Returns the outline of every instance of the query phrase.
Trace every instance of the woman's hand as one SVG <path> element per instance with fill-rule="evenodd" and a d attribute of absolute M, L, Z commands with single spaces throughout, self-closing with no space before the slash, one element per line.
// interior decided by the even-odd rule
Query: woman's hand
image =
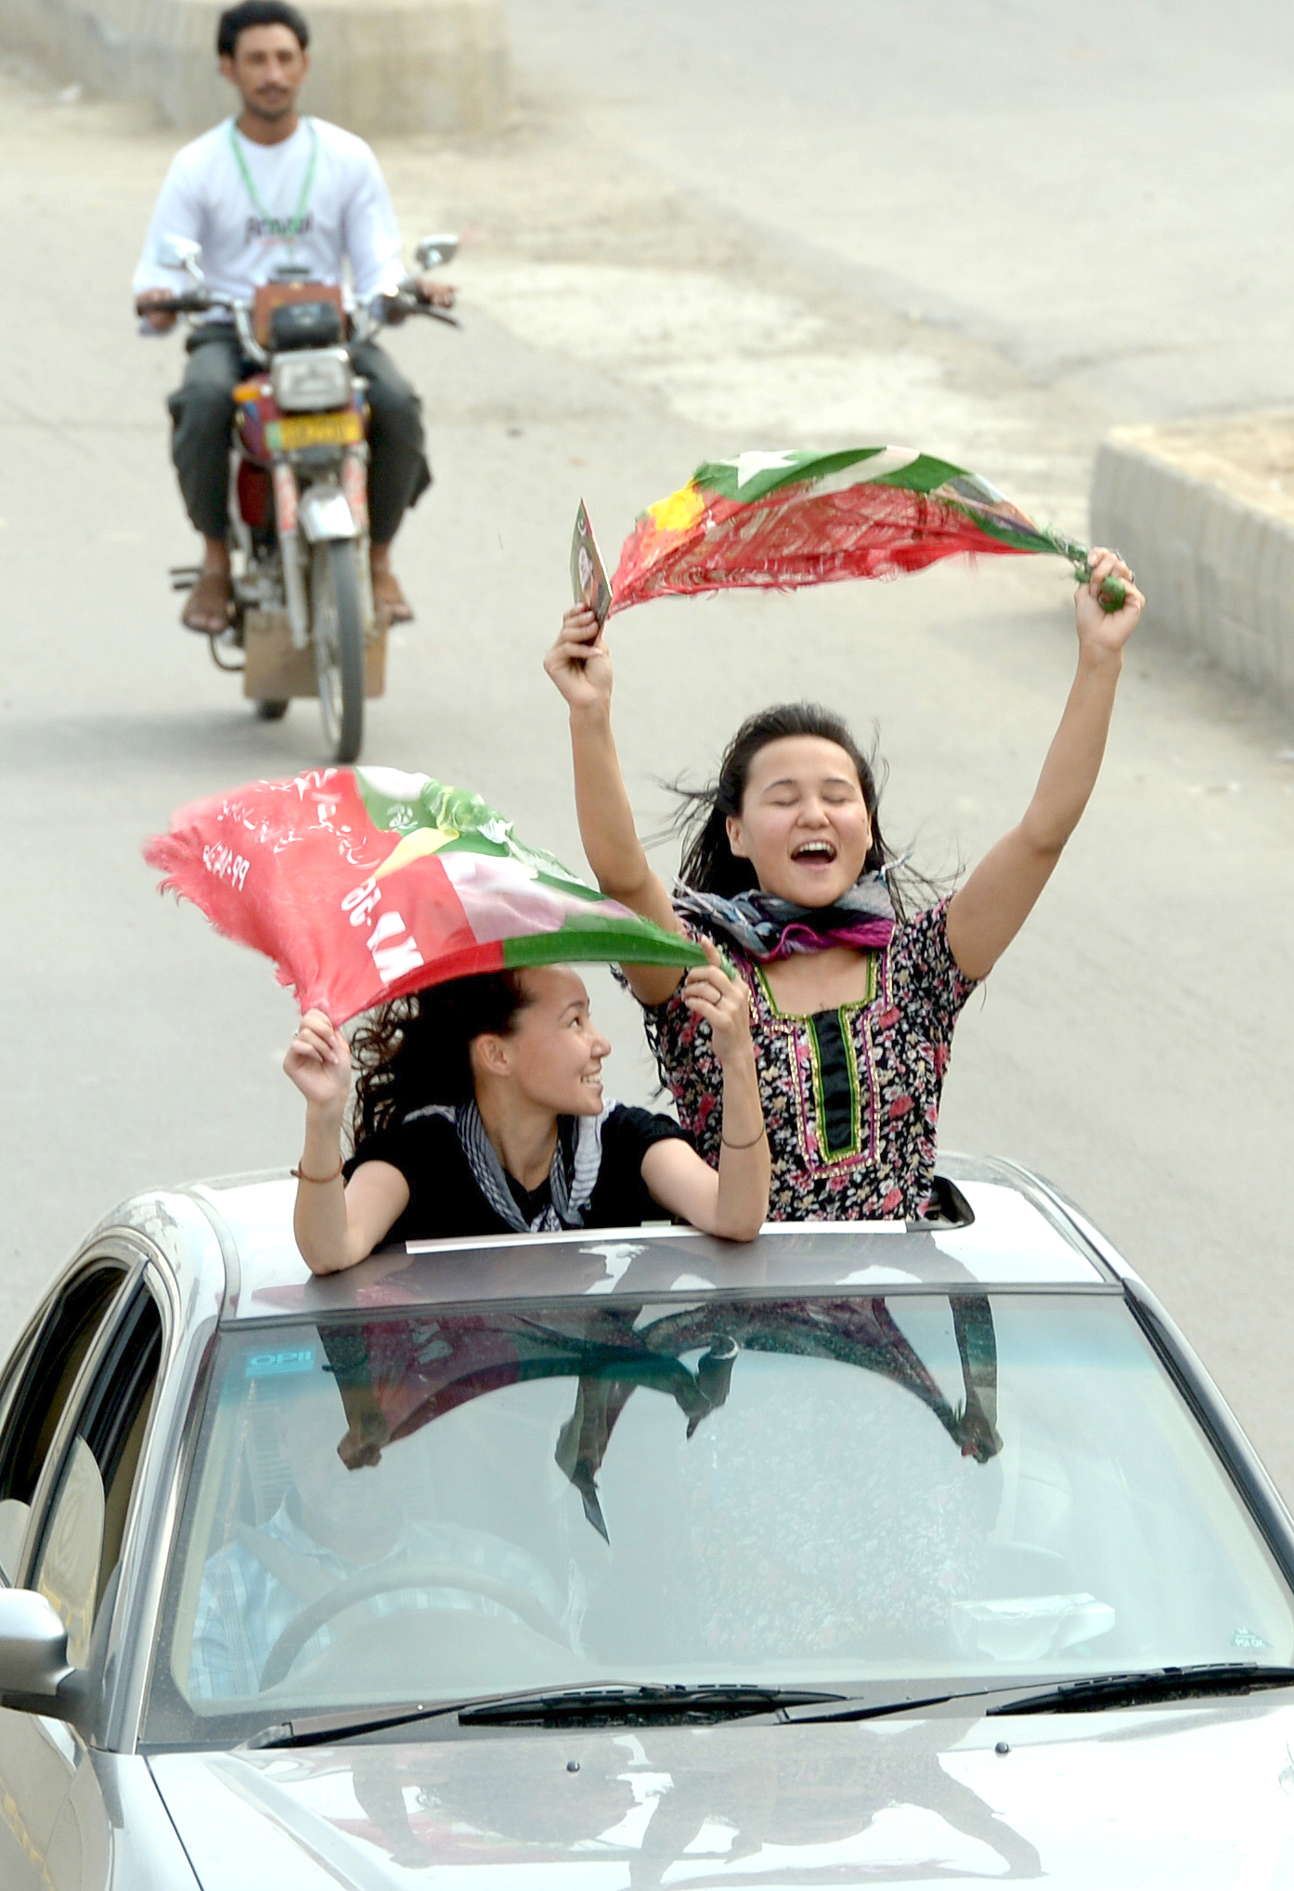
<path fill-rule="evenodd" d="M 1091 575 L 1088 582 L 1079 586 L 1075 594 L 1076 623 L 1081 653 L 1095 655 L 1120 654 L 1138 622 L 1145 600 L 1143 594 L 1136 588 L 1131 569 L 1117 554 L 1104 548 L 1093 548 L 1089 558 Z M 1100 603 L 1099 596 L 1102 584 L 1110 576 L 1123 580 L 1127 593 L 1124 605 L 1117 612 L 1107 612 Z"/>
<path fill-rule="evenodd" d="M 609 706 L 612 688 L 611 660 L 595 613 L 583 604 L 565 611 L 560 635 L 545 657 L 545 669 L 573 711 Z"/>
<path fill-rule="evenodd" d="M 575 605 L 564 614 L 561 634 L 545 657 L 545 669 L 567 702 L 574 769 L 576 811 L 585 855 L 602 892 L 669 931 L 682 931 L 666 888 L 649 863 L 639 838 L 617 757 L 611 721 L 612 666 L 596 616 L 586 605 Z M 627 964 L 624 969 L 632 991 L 643 1005 L 665 1003 L 677 990 L 682 978 L 677 966 Z"/>
<path fill-rule="evenodd" d="M 691 968 L 684 981 L 682 997 L 689 1011 L 710 1023 L 715 1053 L 723 1067 L 734 1061 L 753 1057 L 750 1027 L 750 999 L 746 984 L 725 971 L 720 953 L 710 940 L 701 940 L 701 945 L 708 962 L 706 966 Z"/>
<path fill-rule="evenodd" d="M 731 1240 L 748 1241 L 757 1235 L 768 1211 L 771 1164 L 751 1035 L 749 993 L 744 983 L 724 970 L 720 954 L 711 941 L 701 941 L 708 963 L 689 972 L 681 995 L 690 1012 L 710 1023 L 715 1051 L 722 1065 L 721 1136 L 717 1173 L 689 1144 L 673 1139 L 661 1141 L 650 1148 L 643 1160 L 643 1178 L 655 1200 L 699 1229 Z"/>
<path fill-rule="evenodd" d="M 336 1117 L 339 1123 L 344 1113 L 350 1087 L 351 1065 L 349 1046 L 343 1033 L 317 1008 L 305 1014 L 285 1056 L 283 1069 L 306 1098 L 308 1106 L 323 1114 Z"/>
<path fill-rule="evenodd" d="M 343 1270 L 364 1259 L 378 1246 L 410 1202 L 410 1190 L 401 1170 L 379 1159 L 362 1160 L 349 1182 L 344 1182 L 339 1138 L 350 1086 L 351 1064 L 349 1045 L 343 1033 L 318 1008 L 306 1012 L 284 1059 L 284 1070 L 307 1099 L 304 1145 L 300 1164 L 293 1225 L 298 1248 L 312 1273 L 321 1275 Z M 372 1456 L 356 1455 L 354 1463 L 376 1463 L 377 1451 Z M 368 1448 L 361 1438 L 356 1443 L 357 1454 Z"/>
<path fill-rule="evenodd" d="M 971 980 L 986 976 L 1029 915 L 1087 805 L 1100 771 L 1122 665 L 1122 651 L 1140 616 L 1144 601 L 1125 562 L 1108 550 L 1096 547 L 1090 555 L 1091 578 L 1079 587 L 1075 599 L 1079 652 L 1077 671 L 1061 721 L 1046 758 L 1033 797 L 1020 823 L 992 848 L 949 902 L 946 924 L 948 942 L 960 970 Z M 1111 575 L 1124 581 L 1128 597 L 1119 611 L 1106 613 L 1098 600 L 1101 585 Z"/>

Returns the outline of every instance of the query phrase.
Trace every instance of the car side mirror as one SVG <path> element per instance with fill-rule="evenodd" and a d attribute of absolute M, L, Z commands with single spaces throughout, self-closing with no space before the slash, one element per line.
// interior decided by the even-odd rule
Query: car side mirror
<path fill-rule="evenodd" d="M 22 1589 L 0 1590 L 0 1705 L 66 1720 L 76 1720 L 88 1693 L 88 1675 L 71 1667 L 67 1657 L 67 1630 L 51 1603 L 37 1591 Z"/>
<path fill-rule="evenodd" d="M 458 251 L 459 239 L 454 233 L 423 237 L 416 245 L 415 254 L 421 269 L 431 269 L 450 262 Z"/>
<path fill-rule="evenodd" d="M 203 274 L 201 266 L 202 246 L 194 240 L 171 234 L 163 237 L 158 244 L 157 261 L 160 266 L 171 269 L 183 270 L 196 282 L 203 282 Z"/>

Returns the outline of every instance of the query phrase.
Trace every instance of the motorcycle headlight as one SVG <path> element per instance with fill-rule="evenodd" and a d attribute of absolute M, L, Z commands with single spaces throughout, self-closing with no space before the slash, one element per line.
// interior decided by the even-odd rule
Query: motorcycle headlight
<path fill-rule="evenodd" d="M 352 389 L 352 370 L 347 352 L 341 348 L 296 351 L 276 356 L 270 369 L 275 402 L 283 412 L 316 411 L 341 408 L 349 405 Z"/>

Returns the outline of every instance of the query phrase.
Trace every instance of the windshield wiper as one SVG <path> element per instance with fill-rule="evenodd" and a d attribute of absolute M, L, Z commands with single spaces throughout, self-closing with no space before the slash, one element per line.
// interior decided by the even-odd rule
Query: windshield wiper
<path fill-rule="evenodd" d="M 1258 1689 L 1294 1686 L 1294 1668 L 1250 1663 L 1220 1663 L 1160 1667 L 1143 1671 L 1079 1679 L 999 1703 L 986 1709 L 986 1716 L 1094 1711 L 1109 1708 L 1246 1693 Z"/>
<path fill-rule="evenodd" d="M 484 1702 L 461 1709 L 458 1717 L 461 1725 L 638 1725 L 656 1723 L 699 1724 L 846 1699 L 841 1693 L 748 1684 L 711 1684 L 701 1685 L 647 1684 L 639 1685 L 564 1689 Z"/>
<path fill-rule="evenodd" d="M 460 1725 L 559 1726 L 633 1725 L 669 1722 L 696 1724 L 846 1699 L 841 1693 L 740 1684 L 684 1686 L 614 1684 L 538 1690 L 513 1695 L 481 1697 L 432 1704 L 408 1703 L 364 1717 L 344 1712 L 295 1719 L 263 1728 L 242 1743 L 251 1750 L 309 1747 L 437 1718 L 456 1716 Z"/>
<path fill-rule="evenodd" d="M 455 1713 L 462 1703 L 449 1702 L 436 1704 L 408 1703 L 376 1714 L 358 1716 L 353 1712 L 337 1712 L 327 1715 L 298 1717 L 260 1729 L 242 1743 L 244 1749 L 253 1750 L 306 1747 L 350 1738 L 417 1721 Z"/>
<path fill-rule="evenodd" d="M 983 1709 L 984 1717 L 1034 1713 L 1094 1711 L 1107 1708 L 1248 1692 L 1258 1689 L 1294 1686 L 1294 1668 L 1250 1663 L 1226 1663 L 1173 1667 L 1047 1683 L 1031 1692 L 1020 1691 L 1019 1686 L 983 1685 L 967 1690 L 912 1691 L 875 1700 L 864 1696 L 846 1696 L 844 1706 L 787 1715 L 792 1724 L 856 1721 L 975 1701 L 993 1701 Z"/>
<path fill-rule="evenodd" d="M 1006 1692 L 1001 1686 L 909 1692 L 879 1700 L 837 1692 L 746 1684 L 669 1685 L 655 1684 L 574 1687 L 427 1704 L 409 1703 L 363 1717 L 344 1712 L 295 1719 L 260 1730 L 243 1743 L 248 1750 L 298 1748 L 355 1738 L 404 1725 L 453 1716 L 461 1726 L 535 1727 L 673 1724 L 706 1724 L 772 1712 L 790 1725 L 865 1720 L 976 1700 L 993 1702 L 983 1709 L 984 1717 L 1088 1711 L 1246 1693 L 1267 1688 L 1294 1687 L 1294 1667 L 1221 1662 L 1066 1680 L 1033 1693 Z"/>

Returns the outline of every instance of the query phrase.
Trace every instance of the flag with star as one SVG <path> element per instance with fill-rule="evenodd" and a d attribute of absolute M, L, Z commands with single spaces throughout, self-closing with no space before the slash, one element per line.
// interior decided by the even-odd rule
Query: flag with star
<path fill-rule="evenodd" d="M 683 487 L 644 511 L 625 543 L 613 581 L 613 613 L 666 594 L 687 595 L 734 586 L 791 588 L 852 578 L 882 578 L 910 572 L 951 556 L 1053 554 L 1069 560 L 1081 580 L 1087 577 L 1088 549 L 1052 529 L 1039 527 L 988 482 L 942 459 L 902 447 L 861 447 L 833 452 L 745 452 L 733 459 L 702 464 Z M 1123 585 L 1109 579 L 1107 609 L 1119 609 Z"/>
<path fill-rule="evenodd" d="M 320 769 L 286 780 L 255 782 L 180 809 L 167 832 L 147 843 L 145 859 L 166 876 L 161 885 L 194 902 L 220 932 L 271 957 L 281 983 L 294 987 L 302 1011 L 318 1006 L 336 1024 L 387 1000 L 460 976 L 560 962 L 599 961 L 688 966 L 705 962 L 699 947 L 639 916 L 577 879 L 552 856 L 520 841 L 509 822 L 477 796 L 419 775 L 370 767 Z"/>

